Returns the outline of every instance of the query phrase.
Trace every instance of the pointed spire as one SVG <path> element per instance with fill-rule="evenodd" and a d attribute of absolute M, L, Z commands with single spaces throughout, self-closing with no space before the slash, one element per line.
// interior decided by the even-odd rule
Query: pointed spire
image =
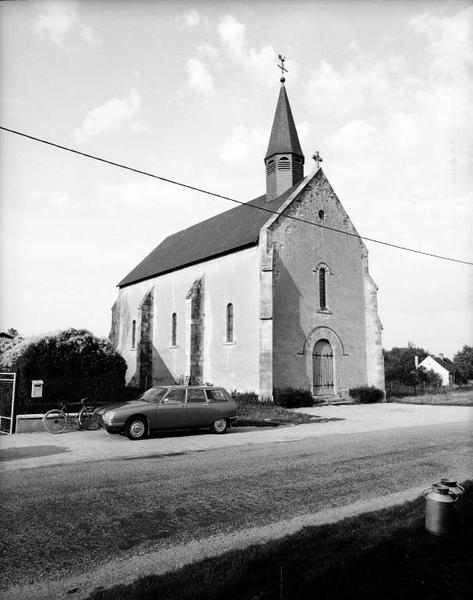
<path fill-rule="evenodd" d="M 281 62 L 278 66 L 281 70 L 281 87 L 265 159 L 266 171 L 266 200 L 271 201 L 283 193 L 303 177 L 304 158 L 284 84 L 285 80 L 284 75 L 287 71 L 284 67 L 284 56 L 278 55 Z"/>
<path fill-rule="evenodd" d="M 274 154 L 289 153 L 303 156 L 302 150 L 300 144 L 292 113 L 286 92 L 284 82 L 282 82 L 268 146 L 265 159 Z"/>

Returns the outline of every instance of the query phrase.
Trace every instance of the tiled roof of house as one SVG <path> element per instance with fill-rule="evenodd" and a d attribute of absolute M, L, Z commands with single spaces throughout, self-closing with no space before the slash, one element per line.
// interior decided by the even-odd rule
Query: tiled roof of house
<path fill-rule="evenodd" d="M 431 355 L 431 358 L 440 365 L 444 368 L 450 373 L 455 373 L 459 370 L 457 366 L 454 362 L 447 358 L 443 358 L 443 359 Z"/>
<path fill-rule="evenodd" d="M 266 195 L 261 196 L 245 204 L 236 207 L 174 234 L 168 237 L 158 246 L 123 279 L 119 282 L 118 287 L 124 287 L 128 285 L 224 254 L 256 244 L 259 238 L 260 229 L 271 216 L 269 212 L 250 207 L 262 207 L 270 211 L 277 211 L 288 197 L 301 182 L 299 182 L 277 198 L 270 202 L 266 202 Z"/>

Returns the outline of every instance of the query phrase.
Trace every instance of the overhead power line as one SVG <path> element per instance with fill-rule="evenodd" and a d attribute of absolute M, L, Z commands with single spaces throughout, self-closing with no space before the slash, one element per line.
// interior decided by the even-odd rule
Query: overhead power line
<path fill-rule="evenodd" d="M 1 130 L 38 142 L 97 161 L 175 185 L 204 194 L 226 200 L 252 209 L 266 212 L 275 215 L 282 214 L 265 207 L 252 205 L 242 201 L 174 180 L 97 156 L 93 155 L 62 145 L 2 126 L 0 126 Z M 393 248 L 442 260 L 473 266 L 473 262 L 428 252 L 360 235 L 356 233 L 349 232 L 311 221 L 303 218 L 289 215 L 284 215 L 288 218 L 313 226 L 363 240 Z"/>

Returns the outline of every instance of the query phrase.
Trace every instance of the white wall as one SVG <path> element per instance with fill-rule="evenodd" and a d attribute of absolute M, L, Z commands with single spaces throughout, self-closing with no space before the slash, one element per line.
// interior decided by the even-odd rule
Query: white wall
<path fill-rule="evenodd" d="M 427 356 L 423 361 L 418 364 L 428 370 L 431 370 L 438 374 L 442 377 L 442 385 L 446 386 L 450 385 L 449 376 L 449 372 L 432 358 L 433 357 Z"/>
<path fill-rule="evenodd" d="M 259 264 L 258 246 L 220 257 L 142 282 L 122 288 L 119 293 L 120 328 L 118 350 L 128 363 L 127 382 L 134 376 L 136 368 L 136 350 L 131 350 L 131 322 L 135 319 L 137 323 L 137 343 L 139 339 L 139 306 L 146 294 L 154 287 L 153 360 L 153 376 L 157 383 L 172 383 L 168 379 L 186 375 L 186 337 L 191 335 L 186 323 L 186 297 L 194 281 L 204 277 L 204 381 L 225 387 L 229 390 L 250 391 L 258 392 L 259 382 Z M 225 340 L 225 315 L 227 303 L 232 303 L 234 308 L 234 343 L 228 345 Z M 177 313 L 177 347 L 171 348 L 171 314 Z"/>

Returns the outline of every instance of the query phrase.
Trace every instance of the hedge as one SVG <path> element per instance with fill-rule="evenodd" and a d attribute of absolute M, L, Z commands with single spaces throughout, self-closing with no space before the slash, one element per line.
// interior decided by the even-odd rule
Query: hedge
<path fill-rule="evenodd" d="M 384 391 L 373 386 L 360 386 L 349 390 L 349 395 L 355 400 L 360 403 L 374 403 L 379 402 L 383 400 L 385 396 Z"/>
<path fill-rule="evenodd" d="M 308 390 L 297 388 L 286 387 L 284 388 L 275 388 L 273 394 L 274 404 L 287 408 L 309 407 L 314 405 L 314 400 L 311 392 Z"/>
<path fill-rule="evenodd" d="M 125 384 L 126 362 L 113 348 L 107 340 L 95 337 L 88 330 L 79 330 L 71 328 L 54 334 L 39 336 L 25 339 L 4 352 L 1 356 L 0 368 L 17 372 L 17 412 L 40 412 L 62 401 L 71 404 L 86 396 L 91 403 L 105 403 L 121 397 Z M 31 399 L 31 380 L 44 380 L 43 399 Z"/>

